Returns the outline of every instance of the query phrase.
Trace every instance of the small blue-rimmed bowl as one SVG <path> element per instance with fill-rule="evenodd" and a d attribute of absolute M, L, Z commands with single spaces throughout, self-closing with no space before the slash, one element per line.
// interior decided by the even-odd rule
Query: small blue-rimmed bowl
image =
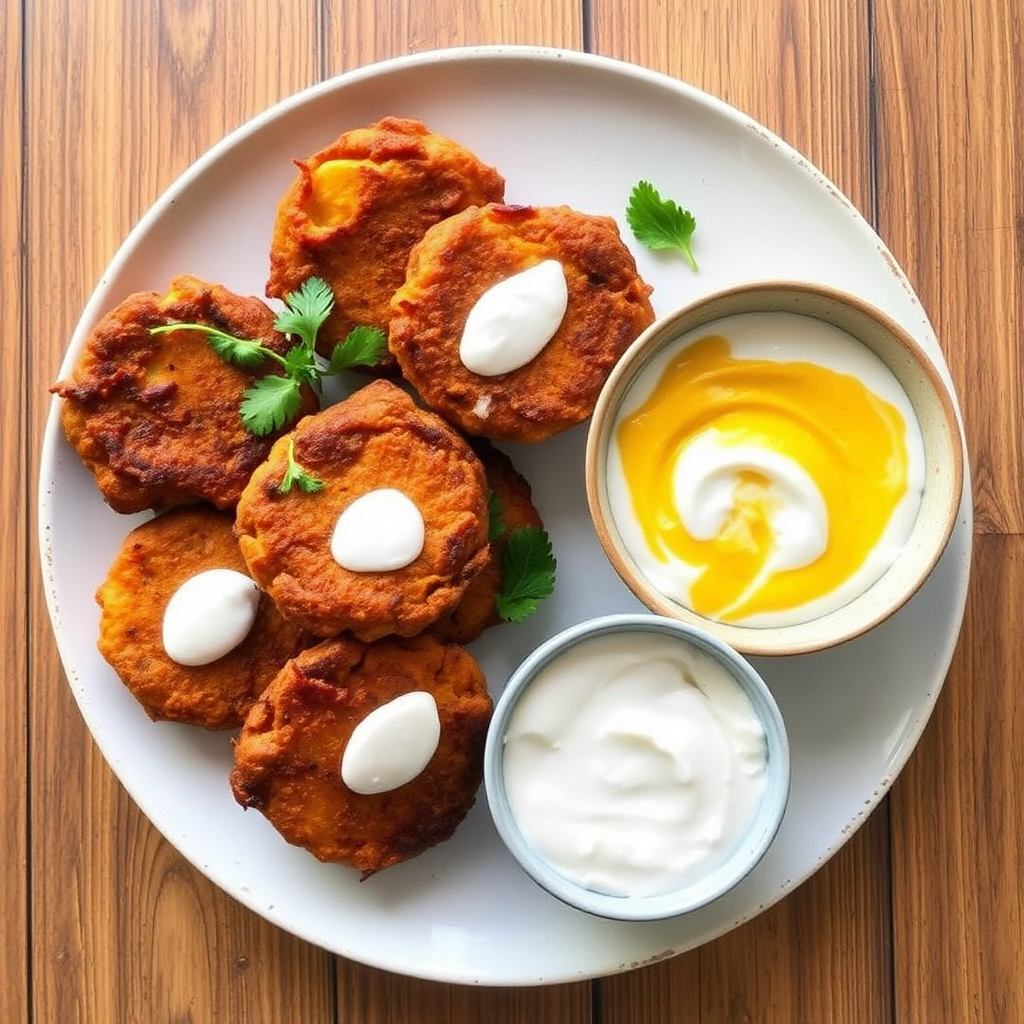
<path fill-rule="evenodd" d="M 609 919 L 645 921 L 674 917 L 700 908 L 733 888 L 755 867 L 771 844 L 782 821 L 789 794 L 790 778 L 789 746 L 784 721 L 771 692 L 754 668 L 732 648 L 702 628 L 665 617 L 641 613 L 614 615 L 589 620 L 565 630 L 539 646 L 513 673 L 495 708 L 486 743 L 484 773 L 486 795 L 497 830 L 510 852 L 529 876 L 552 895 L 580 910 Z M 673 890 L 644 895 L 614 895 L 587 887 L 562 873 L 526 838 L 510 802 L 506 786 L 505 765 L 506 736 L 519 704 L 539 674 L 576 647 L 613 635 L 623 637 L 639 651 L 653 636 L 666 637 L 689 653 L 708 658 L 721 666 L 747 697 L 760 724 L 764 740 L 764 786 L 746 830 L 703 871 L 687 873 L 685 882 Z M 561 786 L 561 779 L 552 779 L 553 786 Z"/>

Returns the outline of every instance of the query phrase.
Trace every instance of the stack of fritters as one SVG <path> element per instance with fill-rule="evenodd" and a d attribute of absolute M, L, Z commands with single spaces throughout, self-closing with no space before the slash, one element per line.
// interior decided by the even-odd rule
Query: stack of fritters
<path fill-rule="evenodd" d="M 537 442 L 586 419 L 615 360 L 653 318 L 649 294 L 613 220 L 569 209 L 505 206 L 503 177 L 464 148 L 411 119 L 388 118 L 349 132 L 299 164 L 299 175 L 279 204 L 271 247 L 267 296 L 286 297 L 314 275 L 328 281 L 335 303 L 316 345 L 325 356 L 356 325 L 378 326 L 389 333 L 389 354 L 379 374 L 403 374 L 427 409 L 394 383 L 379 379 L 320 412 L 315 392 L 304 387 L 298 421 L 264 439 L 245 431 L 238 412 L 244 391 L 270 369 L 243 370 L 218 358 L 201 332 L 184 328 L 154 336 L 151 327 L 195 321 L 285 354 L 290 342 L 273 329 L 274 314 L 264 303 L 182 275 L 166 295 L 134 294 L 98 323 L 68 379 L 56 383 L 67 438 L 93 472 L 105 500 L 118 512 L 177 508 L 131 532 L 96 597 L 102 607 L 100 650 L 151 717 L 217 728 L 241 725 L 230 782 L 239 803 L 260 809 L 287 841 L 368 875 L 449 838 L 472 804 L 481 781 L 483 745 L 492 705 L 480 667 L 462 647 L 497 623 L 504 540 L 518 527 L 543 527 L 527 482 L 487 439 Z M 514 371 L 487 377 L 468 371 L 458 355 L 461 334 L 471 308 L 490 287 L 546 259 L 560 262 L 569 296 L 563 321 L 538 356 Z M 186 579 L 210 567 L 246 572 L 263 591 L 255 626 L 235 649 L 208 666 L 182 666 L 163 650 L 160 626 L 170 597 Z M 354 729 L 371 712 L 415 690 L 432 694 L 441 721 L 438 748 L 418 776 L 386 793 L 357 794 L 344 783 L 339 764 Z M 415 504 L 424 522 L 424 545 L 412 562 L 395 570 L 361 572 L 342 567 L 330 551 L 334 527 L 349 504 L 379 488 L 397 489 Z M 284 486 L 298 467 L 312 486 Z M 489 505 L 502 508 L 501 530 L 489 522 Z"/>

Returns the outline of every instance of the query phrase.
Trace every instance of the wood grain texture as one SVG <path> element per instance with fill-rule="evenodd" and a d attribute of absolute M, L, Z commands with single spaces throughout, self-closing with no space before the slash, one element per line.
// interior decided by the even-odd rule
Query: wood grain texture
<path fill-rule="evenodd" d="M 179 172 L 227 131 L 280 97 L 317 78 L 317 6 L 311 5 L 102 2 L 86 5 L 46 2 L 31 4 L 28 31 L 26 151 L 29 168 L 60 187 L 35 187 L 28 203 L 28 329 L 33 342 L 29 387 L 35 396 L 45 396 L 73 325 L 94 283 L 130 226 Z M 32 1008 L 39 1022 L 333 1020 L 333 980 L 329 956 L 271 927 L 226 896 L 185 863 L 154 831 L 119 787 L 88 738 L 56 663 L 40 595 L 34 591 L 30 733 L 35 769 L 31 774 L 32 942 Z M 37 452 L 45 401 L 36 401 L 30 448 Z"/>
<path fill-rule="evenodd" d="M 0 763 L 7 799 L 2 846 L 5 941 L 0 954 L 0 1020 L 45 1022 L 280 1022 L 374 1024 L 490 1021 L 556 1024 L 938 1024 L 1013 1024 L 1024 1019 L 1024 805 L 1018 789 L 1024 766 L 1024 714 L 1014 686 L 1023 652 L 1016 606 L 1024 581 L 1021 418 L 1024 384 L 1017 347 L 1024 316 L 1024 120 L 1024 10 L 1018 0 L 769 0 L 753 4 L 663 0 L 527 0 L 522 4 L 460 0 L 292 0 L 220 4 L 212 0 L 33 0 L 0 5 L 0 300 L 9 314 L 0 343 L 0 569 L 8 585 L 0 596 L 0 620 L 7 649 Z M 35 465 L 51 382 L 72 328 L 95 281 L 138 216 L 214 140 L 281 96 L 358 64 L 427 48 L 491 42 L 584 46 L 667 72 L 719 95 L 769 126 L 825 172 L 877 226 L 922 298 L 944 346 L 963 406 L 975 483 L 978 546 L 965 632 L 933 721 L 888 801 L 820 873 L 762 916 L 701 950 L 603 982 L 536 989 L 474 989 L 406 979 L 330 956 L 276 929 L 238 905 L 185 863 L 136 810 L 92 744 L 59 667 L 34 560 Z"/>
<path fill-rule="evenodd" d="M 0 577 L 8 584 L 0 590 L 0 635 L 6 655 L 3 715 L 0 721 L 0 783 L 5 795 L 4 827 L 0 834 L 0 862 L 7 866 L 0 876 L 0 905 L 3 909 L 5 940 L 0 948 L 0 1019 L 18 1021 L 27 1019 L 29 967 L 28 956 L 28 801 L 27 797 L 28 753 L 26 741 L 27 685 L 30 669 L 26 640 L 28 633 L 28 569 L 27 486 L 29 455 L 27 425 L 31 393 L 26 383 L 27 333 L 21 222 L 24 198 L 22 128 L 22 26 L 19 5 L 0 5 L 0 108 L 4 113 L 0 130 L 0 306 L 7 313 L 0 349 L 0 438 L 0 510 Z"/>
<path fill-rule="evenodd" d="M 1024 125 L 1020 112 L 1024 95 L 1024 9 L 1014 0 L 967 4 L 923 4 L 905 0 L 876 2 L 879 215 L 881 232 L 920 296 L 944 347 L 963 407 L 973 476 L 977 531 L 1018 533 L 1024 530 L 1024 503 L 1020 483 L 1024 460 L 1021 425 L 1024 418 L 1019 338 L 1024 327 Z"/>
<path fill-rule="evenodd" d="M 1024 801 L 1024 705 L 1018 693 L 1022 647 L 1018 609 L 1024 586 L 1024 536 L 980 535 L 976 538 L 975 565 L 962 642 L 929 728 L 892 793 L 893 870 L 895 949 L 895 997 L 897 1021 L 955 1021 L 967 1024 L 995 1024 L 1024 1020 Z"/>
<path fill-rule="evenodd" d="M 592 42 L 595 52 L 626 59 L 663 72 L 711 93 L 763 123 L 820 168 L 870 220 L 872 213 L 869 65 L 870 44 L 867 0 L 763 0 L 748 4 L 725 4 L 712 0 L 696 0 L 684 4 L 671 0 L 640 0 L 625 5 L 617 0 L 592 0 Z"/>
<path fill-rule="evenodd" d="M 593 0 L 595 50 L 651 66 L 713 93 L 764 123 L 824 171 L 867 217 L 872 215 L 869 31 L 866 3 L 831 0 L 811 5 L 780 0 L 737 7 L 712 3 L 679 5 L 653 0 L 632 6 Z M 737 931 L 693 953 L 627 977 L 604 981 L 602 999 L 615 1021 L 647 1021 L 668 998 L 672 1021 L 706 1024 L 753 1021 L 786 1024 L 838 1020 L 883 1022 L 889 1019 L 889 937 L 887 821 L 884 805 L 839 856 L 794 895 Z M 853 960 L 857 972 L 843 968 Z"/>

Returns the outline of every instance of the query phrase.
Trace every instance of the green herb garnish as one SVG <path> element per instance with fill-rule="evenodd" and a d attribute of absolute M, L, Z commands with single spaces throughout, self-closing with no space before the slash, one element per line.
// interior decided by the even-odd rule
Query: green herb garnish
<path fill-rule="evenodd" d="M 299 464 L 295 457 L 294 448 L 294 440 L 289 437 L 287 449 L 287 464 L 285 473 L 277 489 L 280 494 L 288 494 L 293 486 L 305 493 L 313 493 L 323 490 L 325 485 L 323 481 L 309 472 Z"/>
<path fill-rule="evenodd" d="M 641 180 L 632 190 L 626 212 L 626 219 L 634 234 L 641 243 L 652 249 L 679 249 L 684 255 L 695 272 L 699 269 L 692 248 L 692 238 L 696 225 L 695 219 L 690 211 L 682 208 L 672 199 L 663 199 L 651 183 Z"/>
<path fill-rule="evenodd" d="M 385 333 L 379 328 L 360 325 L 353 328 L 345 340 L 337 345 L 333 351 L 326 371 L 328 375 L 337 375 L 343 370 L 358 366 L 372 366 L 378 363 L 386 350 L 387 340 Z"/>
<path fill-rule="evenodd" d="M 176 323 L 150 328 L 152 334 L 184 329 L 202 331 L 215 354 L 226 361 L 250 370 L 258 369 L 266 359 L 276 363 L 283 372 L 266 374 L 244 391 L 240 409 L 243 425 L 254 435 L 262 437 L 281 429 L 297 417 L 301 404 L 301 386 L 307 385 L 322 394 L 322 380 L 354 366 L 374 365 L 384 353 L 386 342 L 384 332 L 376 328 L 361 326 L 354 327 L 346 339 L 336 345 L 326 367 L 317 355 L 315 347 L 317 334 L 333 308 L 334 300 L 329 284 L 317 277 L 311 277 L 285 298 L 286 307 L 274 320 L 274 328 L 297 341 L 283 356 L 255 340 L 236 338 L 214 327 L 196 323 Z"/>
<path fill-rule="evenodd" d="M 550 596 L 554 589 L 556 565 L 549 536 L 544 530 L 532 525 L 511 530 L 501 550 L 502 590 L 495 600 L 499 616 L 506 621 L 518 624 L 534 613 L 540 602 Z"/>

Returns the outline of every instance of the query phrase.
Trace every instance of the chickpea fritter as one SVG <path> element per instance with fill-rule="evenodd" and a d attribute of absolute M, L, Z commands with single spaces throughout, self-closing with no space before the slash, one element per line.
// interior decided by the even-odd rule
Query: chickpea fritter
<path fill-rule="evenodd" d="M 533 502 L 530 484 L 515 468 L 509 456 L 482 439 L 475 439 L 472 445 L 482 463 L 487 483 L 501 510 L 501 533 L 490 541 L 487 563 L 470 584 L 459 603 L 429 628 L 432 634 L 448 642 L 467 644 L 478 638 L 486 629 L 500 623 L 495 600 L 503 588 L 502 552 L 510 532 L 525 526 L 534 526 L 543 530 L 543 522 Z"/>
<path fill-rule="evenodd" d="M 390 634 L 410 636 L 420 632 L 455 605 L 488 558 L 487 490 L 481 463 L 464 439 L 434 413 L 418 408 L 405 392 L 387 380 L 376 380 L 339 403 L 301 421 L 293 432 L 274 446 L 267 461 L 256 470 L 238 505 L 236 525 L 242 551 L 253 579 L 273 597 L 282 613 L 325 638 L 347 630 L 366 641 Z M 424 544 L 417 558 L 403 567 L 386 571 L 356 571 L 344 568 L 332 557 L 331 540 L 338 517 L 355 499 L 380 488 L 395 488 L 416 504 L 424 522 Z M 291 446 L 295 461 L 325 484 L 317 493 L 280 492 Z"/>
<path fill-rule="evenodd" d="M 611 217 L 586 215 L 566 207 L 528 207 L 493 205 L 468 209 L 432 227 L 411 252 L 405 283 L 393 297 L 389 344 L 403 375 L 431 408 L 468 433 L 498 440 L 537 442 L 583 421 L 591 414 L 604 381 L 625 349 L 654 319 L 649 286 L 638 276 L 635 261 Z M 491 377 L 472 372 L 460 360 L 460 342 L 467 317 L 478 299 L 494 285 L 549 258 L 562 265 L 568 292 L 567 310 L 555 334 L 535 358 L 520 368 Z"/>
<path fill-rule="evenodd" d="M 403 282 L 410 250 L 430 226 L 467 207 L 502 199 L 505 182 L 499 173 L 456 142 L 428 130 L 420 121 L 388 116 L 373 125 L 350 130 L 306 160 L 296 161 L 300 174 L 280 201 L 270 252 L 270 273 L 266 289 L 267 296 L 283 298 L 315 274 L 332 286 L 336 305 L 319 336 L 323 356 L 357 324 L 388 329 L 391 296 Z"/>
<path fill-rule="evenodd" d="M 162 631 L 164 611 L 177 588 L 195 574 L 217 567 L 245 573 L 245 564 L 233 532 L 232 517 L 205 505 L 173 510 L 143 524 L 128 534 L 95 597 L 102 610 L 98 649 L 152 719 L 179 722 L 217 730 L 239 726 L 257 697 L 278 673 L 285 662 L 315 640 L 296 624 L 284 620 L 266 594 L 261 597 L 253 626 L 241 644 L 211 664 L 187 667 L 172 660 L 163 648 Z"/>
<path fill-rule="evenodd" d="M 252 339 L 283 355 L 290 343 L 273 328 L 274 312 L 259 298 L 237 296 L 221 286 L 186 275 L 174 278 L 166 295 L 149 292 L 134 293 L 105 315 L 91 332 L 68 378 L 55 383 L 50 390 L 64 399 L 60 421 L 69 442 L 93 474 L 104 499 L 116 512 L 127 513 L 206 501 L 222 509 L 233 508 L 251 473 L 265 458 L 277 434 L 261 439 L 245 430 L 239 413 L 244 390 L 271 368 L 253 372 L 225 362 L 212 351 L 203 332 L 184 329 L 154 336 L 149 328 L 174 323 L 202 323 L 238 337 Z M 303 388 L 302 414 L 318 407 L 313 391 Z"/>
<path fill-rule="evenodd" d="M 325 641 L 289 662 L 251 710 L 235 746 L 230 783 L 236 800 L 245 807 L 259 809 L 289 843 L 303 847 L 320 860 L 348 864 L 366 876 L 410 858 L 451 837 L 473 803 L 482 778 L 482 756 L 492 705 L 482 673 L 468 652 L 425 635 L 409 639 L 389 638 L 368 645 L 347 637 Z M 381 793 L 359 794 L 346 787 L 340 772 L 341 759 L 355 727 L 373 710 L 412 690 L 433 694 L 441 724 L 439 744 L 423 771 L 403 786 Z"/>

